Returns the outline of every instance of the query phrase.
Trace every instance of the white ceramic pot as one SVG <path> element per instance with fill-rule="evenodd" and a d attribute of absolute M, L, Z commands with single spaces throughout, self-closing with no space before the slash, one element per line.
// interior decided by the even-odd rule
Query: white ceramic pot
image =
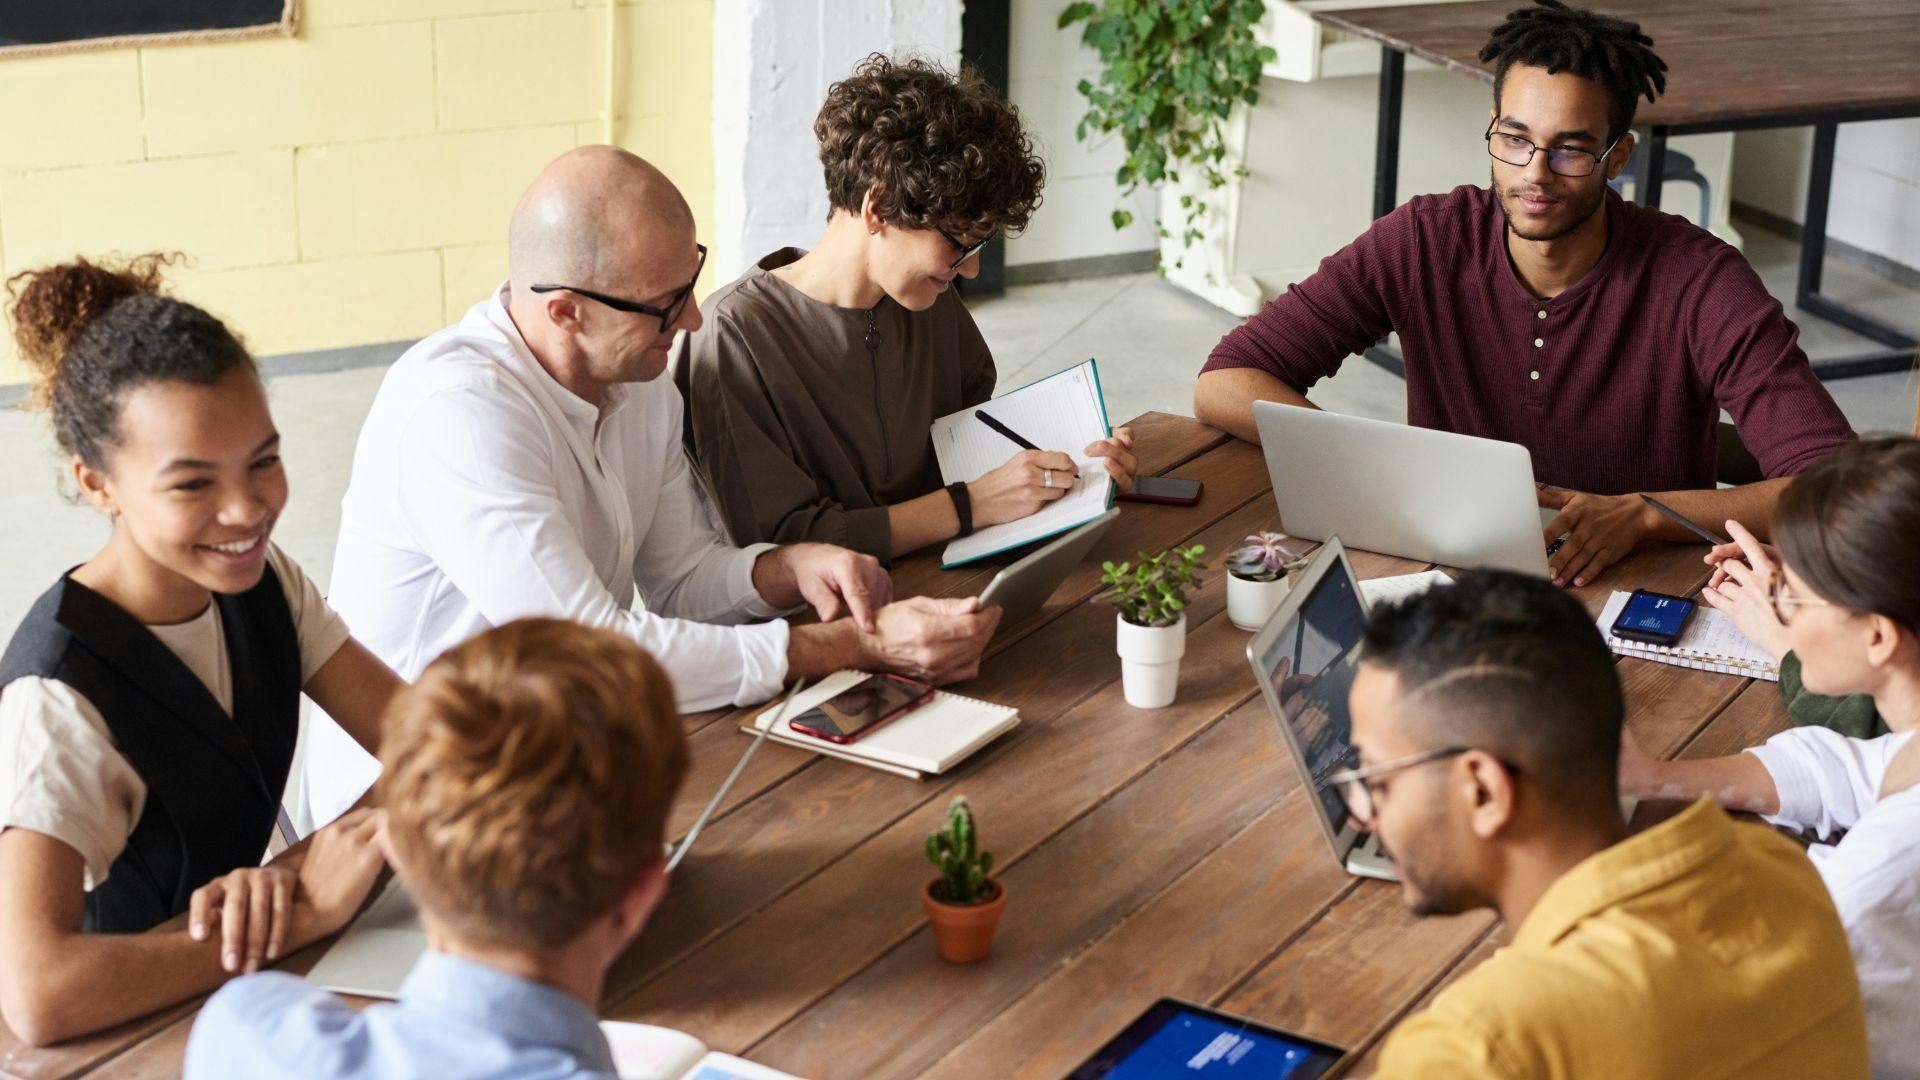
<path fill-rule="evenodd" d="M 1284 599 L 1290 587 L 1291 577 L 1284 574 L 1270 582 L 1243 578 L 1229 571 L 1227 589 L 1227 613 L 1230 620 L 1236 627 L 1246 631 L 1257 631 L 1265 624 Z"/>
<path fill-rule="evenodd" d="M 1116 616 L 1116 648 L 1122 662 L 1123 688 L 1125 699 L 1130 706 L 1147 709 L 1163 707 L 1173 702 L 1177 688 L 1180 662 L 1185 650 L 1186 621 L 1184 613 L 1175 625 L 1164 627 L 1144 627 L 1129 622 L 1122 616 Z"/>

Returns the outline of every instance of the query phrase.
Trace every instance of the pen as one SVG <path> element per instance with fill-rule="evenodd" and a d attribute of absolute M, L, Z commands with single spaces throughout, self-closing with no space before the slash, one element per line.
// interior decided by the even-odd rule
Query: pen
<path fill-rule="evenodd" d="M 974 416 L 989 427 L 1024 449 L 1029 450 L 1039 450 L 1038 446 L 1029 441 L 990 415 L 981 410 L 976 409 Z"/>
<path fill-rule="evenodd" d="M 1644 501 L 1669 518 L 1710 543 L 1717 545 L 1728 545 L 1731 541 L 1710 532 L 1691 520 L 1655 499 L 1643 493 L 1640 496 Z"/>

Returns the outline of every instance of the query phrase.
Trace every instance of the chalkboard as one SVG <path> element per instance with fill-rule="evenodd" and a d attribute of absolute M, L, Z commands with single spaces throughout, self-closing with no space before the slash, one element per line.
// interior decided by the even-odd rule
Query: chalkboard
<path fill-rule="evenodd" d="M 0 0 L 0 57 L 36 55 L 115 46 L 217 40 L 293 33 L 296 0 Z"/>

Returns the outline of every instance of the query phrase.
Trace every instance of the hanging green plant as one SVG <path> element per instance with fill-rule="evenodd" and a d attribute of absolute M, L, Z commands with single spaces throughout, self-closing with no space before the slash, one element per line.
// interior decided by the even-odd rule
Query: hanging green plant
<path fill-rule="evenodd" d="M 1265 14 L 1265 0 L 1083 0 L 1068 5 L 1059 15 L 1059 28 L 1084 21 L 1082 40 L 1099 53 L 1103 67 L 1098 84 L 1083 79 L 1077 87 L 1090 106 L 1075 130 L 1079 141 L 1119 131 L 1128 155 L 1114 177 L 1123 199 L 1143 184 L 1156 189 L 1165 182 L 1180 182 L 1182 169 L 1197 169 L 1203 183 L 1200 194 L 1184 193 L 1179 201 L 1185 215 L 1180 236 L 1183 251 L 1203 235 L 1199 225 L 1208 208 L 1204 193 L 1216 190 L 1243 171 L 1227 152 L 1224 129 L 1236 105 L 1257 103 L 1262 69 L 1277 54 L 1254 38 L 1254 30 Z M 1129 226 L 1134 216 L 1124 208 L 1115 208 L 1111 219 L 1116 230 Z M 1171 236 L 1166 222 L 1156 216 L 1156 230 L 1162 238 Z"/>

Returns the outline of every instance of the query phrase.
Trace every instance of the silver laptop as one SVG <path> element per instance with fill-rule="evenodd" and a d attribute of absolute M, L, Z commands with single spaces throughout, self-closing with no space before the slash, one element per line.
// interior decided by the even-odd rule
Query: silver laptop
<path fill-rule="evenodd" d="M 1264 627 L 1248 643 L 1246 653 L 1263 697 L 1308 788 L 1309 801 L 1338 860 L 1354 875 L 1390 880 L 1398 878 L 1373 833 L 1362 832 L 1353 821 L 1340 790 L 1324 783 L 1327 776 L 1353 765 L 1348 697 L 1367 620 L 1365 599 L 1339 539 L 1329 537 Z"/>
<path fill-rule="evenodd" d="M 1292 535 L 1322 540 L 1338 532 L 1353 547 L 1461 568 L 1493 567 L 1546 576 L 1549 567 L 1541 530 L 1555 513 L 1538 506 L 1529 451 L 1517 444 L 1267 402 L 1255 402 L 1253 409 L 1283 527 Z"/>
<path fill-rule="evenodd" d="M 1120 515 L 1119 508 L 1111 508 L 1098 517 L 1068 532 L 999 571 L 979 597 L 981 606 L 996 605 L 1002 608 L 999 628 L 1010 627 L 1039 609 L 1065 578 L 1083 559 L 1094 544 Z"/>

